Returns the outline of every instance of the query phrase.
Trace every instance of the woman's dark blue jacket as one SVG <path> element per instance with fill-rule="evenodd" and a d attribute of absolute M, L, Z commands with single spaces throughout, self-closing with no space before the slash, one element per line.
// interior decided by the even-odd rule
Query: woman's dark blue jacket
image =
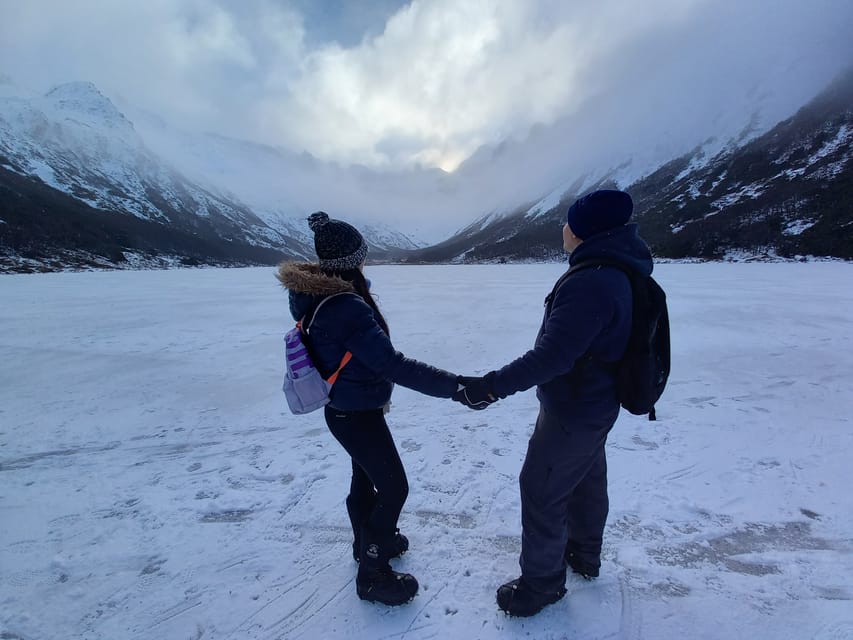
<path fill-rule="evenodd" d="M 346 411 L 356 411 L 380 408 L 389 403 L 394 382 L 431 396 L 449 398 L 456 392 L 458 385 L 456 376 L 448 372 L 408 358 L 394 348 L 389 338 L 377 321 L 373 310 L 353 289 L 351 283 L 323 273 L 316 264 L 287 262 L 279 266 L 278 278 L 289 292 L 290 311 L 295 320 L 311 318 L 318 304 L 324 299 L 329 298 L 319 309 L 310 326 L 310 334 L 307 340 L 315 365 L 324 377 L 330 376 L 338 367 L 346 351 L 352 352 L 353 357 L 340 374 L 330 393 L 330 407 Z"/>
<path fill-rule="evenodd" d="M 565 279 L 554 293 L 533 348 L 522 356 L 491 375 L 493 391 L 501 397 L 538 385 L 537 396 L 544 409 L 565 421 L 593 423 L 615 421 L 619 408 L 615 380 L 615 364 L 623 355 L 629 338 L 632 315 L 632 295 L 630 282 L 622 270 L 611 266 L 597 266 L 578 271 Z M 573 266 L 587 260 L 603 259 L 620 263 L 643 275 L 651 275 L 653 265 L 650 249 L 638 235 L 636 225 L 631 224 L 590 237 L 571 253 L 569 264 Z"/>

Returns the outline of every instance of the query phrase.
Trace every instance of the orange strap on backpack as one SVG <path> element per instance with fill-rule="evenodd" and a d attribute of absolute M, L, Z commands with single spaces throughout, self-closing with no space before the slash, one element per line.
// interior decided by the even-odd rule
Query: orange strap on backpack
<path fill-rule="evenodd" d="M 352 358 L 352 352 L 347 351 L 342 358 L 339 366 L 335 372 L 328 378 L 326 380 L 330 385 L 334 385 L 339 375 L 343 369 L 349 362 Z M 304 333 L 302 326 L 302 321 L 300 320 L 296 322 L 296 326 L 300 331 Z"/>
<path fill-rule="evenodd" d="M 338 368 L 327 380 L 330 385 L 334 385 L 340 373 L 346 365 L 352 358 L 352 352 L 347 351 L 344 355 Z"/>

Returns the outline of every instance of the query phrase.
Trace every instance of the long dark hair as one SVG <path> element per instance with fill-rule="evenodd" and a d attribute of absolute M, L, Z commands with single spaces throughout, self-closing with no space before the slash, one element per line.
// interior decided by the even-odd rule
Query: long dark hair
<path fill-rule="evenodd" d="M 390 336 L 389 328 L 385 319 L 378 307 L 370 291 L 366 278 L 360 269 L 351 269 L 342 271 L 336 271 L 330 274 L 339 277 L 344 280 L 351 283 L 356 293 L 360 295 L 373 310 L 378 323 L 385 333 Z"/>

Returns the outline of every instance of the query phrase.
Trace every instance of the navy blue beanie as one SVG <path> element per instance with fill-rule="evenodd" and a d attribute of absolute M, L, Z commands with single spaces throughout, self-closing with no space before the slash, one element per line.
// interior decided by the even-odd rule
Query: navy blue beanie
<path fill-rule="evenodd" d="M 581 197 L 572 204 L 567 213 L 567 222 L 573 234 L 583 241 L 594 235 L 626 224 L 630 218 L 633 210 L 633 201 L 628 193 L 616 190 L 599 190 Z"/>

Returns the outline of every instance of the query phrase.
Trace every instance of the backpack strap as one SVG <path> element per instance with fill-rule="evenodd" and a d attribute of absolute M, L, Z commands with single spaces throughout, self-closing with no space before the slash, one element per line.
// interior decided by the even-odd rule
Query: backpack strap
<path fill-rule="evenodd" d="M 310 335 L 310 328 L 314 321 L 321 307 L 327 302 L 333 298 L 345 295 L 357 295 L 352 292 L 343 292 L 335 294 L 323 298 L 310 315 L 310 319 L 306 326 L 305 322 L 305 318 L 309 316 L 304 316 L 298 324 L 300 328 L 304 327 L 304 331 L 306 335 Z"/>
<path fill-rule="evenodd" d="M 624 273 L 630 281 L 632 272 L 627 266 L 622 264 L 617 261 L 604 258 L 594 258 L 592 259 L 583 261 L 571 266 L 558 280 L 555 284 L 552 290 L 545 299 L 546 316 L 550 315 L 551 308 L 555 297 L 559 289 L 571 276 L 579 271 L 590 268 L 600 266 L 610 266 L 618 269 Z M 585 368 L 593 365 L 615 370 L 617 363 L 604 363 L 597 360 L 587 352 L 578 357 L 574 370 L 579 371 Z M 571 384 L 572 394 L 578 395 L 577 382 L 574 378 Z M 631 285 L 633 294 L 633 282 Z"/>
<path fill-rule="evenodd" d="M 565 275 L 567 276 L 575 272 L 588 268 L 599 266 L 608 266 L 618 269 L 630 277 L 634 272 L 630 267 L 619 261 L 606 258 L 593 258 L 593 259 L 582 261 L 572 266 Z"/>
<path fill-rule="evenodd" d="M 352 358 L 352 352 L 347 351 L 344 355 L 338 368 L 327 380 L 330 385 L 334 385 L 339 375 L 343 369 L 349 362 Z"/>
<path fill-rule="evenodd" d="M 352 292 L 341 292 L 343 293 L 334 294 L 325 298 L 316 306 L 311 314 L 309 322 L 305 325 L 305 319 L 307 315 L 296 323 L 297 328 L 307 336 L 310 336 L 310 328 L 320 308 L 330 299 L 338 296 L 350 294 Z M 326 380 L 330 385 L 334 385 L 344 367 L 349 363 L 353 356 L 351 352 L 347 351 L 344 355 L 336 371 Z"/>
<path fill-rule="evenodd" d="M 552 290 L 545 299 L 545 306 L 549 311 L 558 290 L 569 277 L 575 273 L 582 270 L 598 266 L 608 266 L 616 268 L 623 272 L 631 281 L 633 271 L 628 267 L 617 261 L 604 258 L 595 258 L 580 262 L 570 267 L 558 280 L 555 284 Z"/>

